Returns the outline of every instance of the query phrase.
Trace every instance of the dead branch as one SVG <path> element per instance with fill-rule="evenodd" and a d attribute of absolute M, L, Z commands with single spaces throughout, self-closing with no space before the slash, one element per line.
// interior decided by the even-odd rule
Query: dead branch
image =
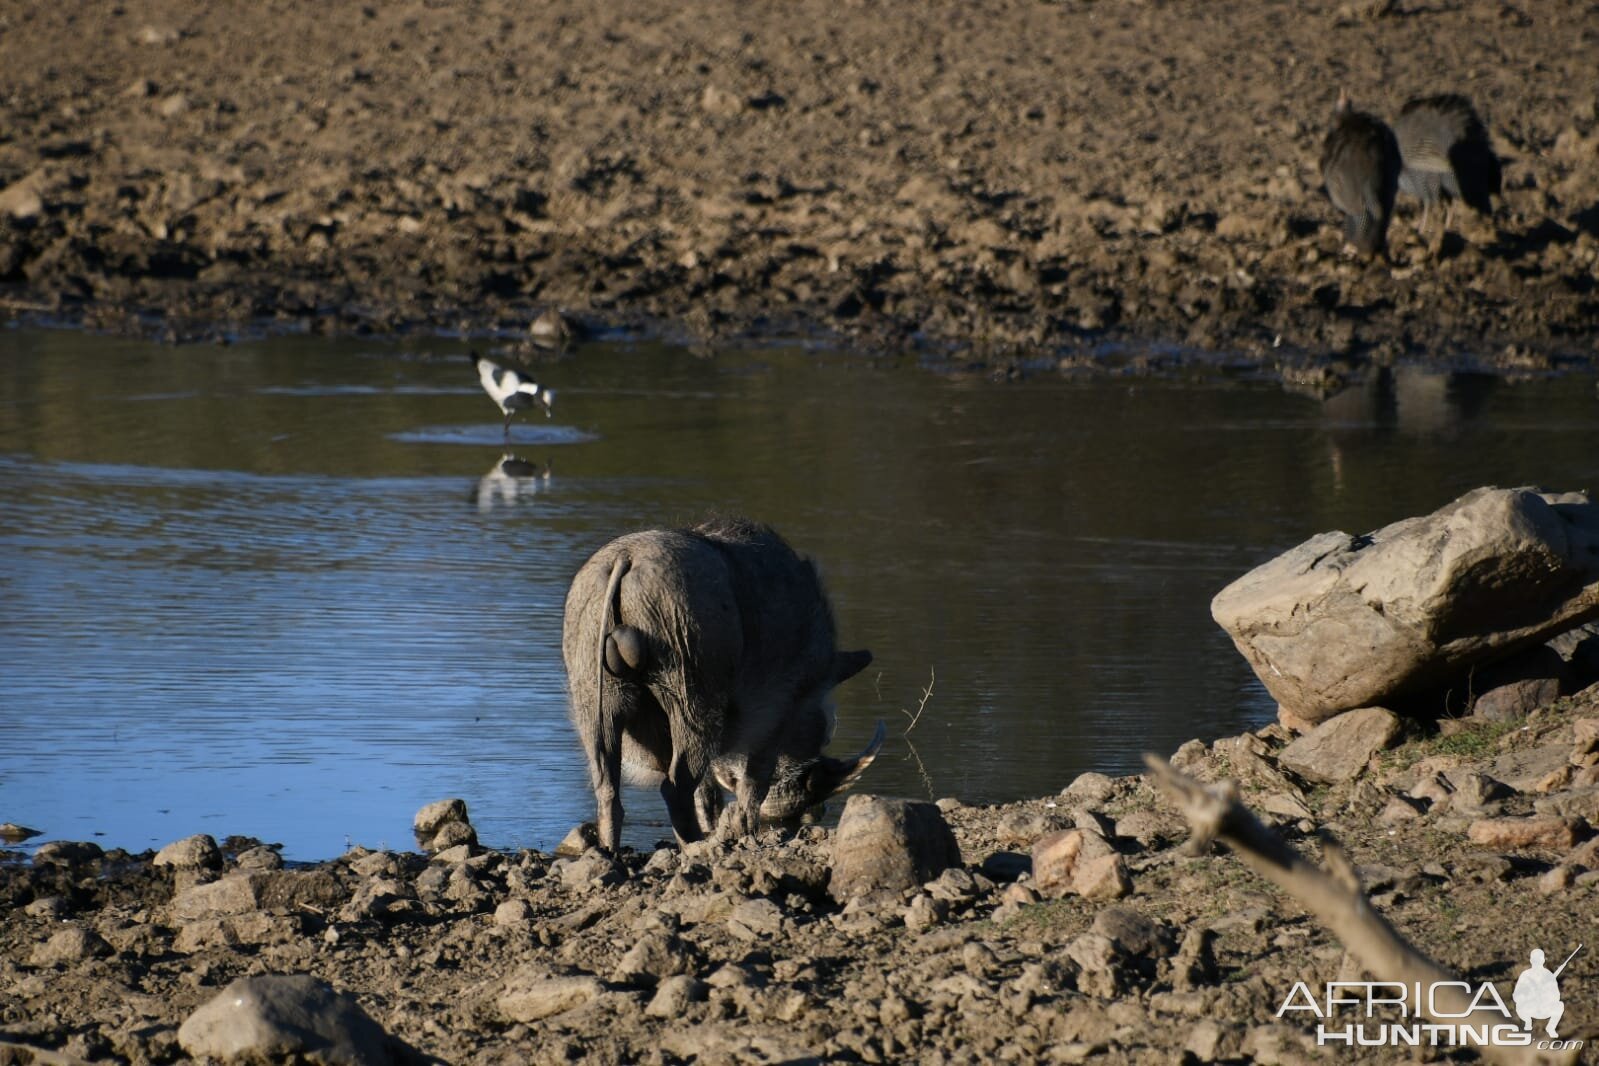
<path fill-rule="evenodd" d="M 1454 1016 L 1432 1020 L 1471 1025 L 1502 1025 L 1508 1020 L 1496 1011 L 1483 1007 L 1466 1015 L 1471 1000 L 1459 987 L 1442 983 L 1460 980 L 1412 946 L 1372 907 L 1344 850 L 1330 837 L 1325 837 L 1329 869 L 1324 870 L 1306 859 L 1262 823 L 1239 801 L 1237 782 L 1225 781 L 1209 788 L 1171 767 L 1164 759 L 1146 753 L 1145 762 L 1190 825 L 1196 846 L 1203 848 L 1216 839 L 1230 846 L 1243 862 L 1294 898 L 1340 940 L 1351 956 L 1377 980 L 1427 986 L 1438 985 L 1434 1006 Z M 1486 1046 L 1475 1049 L 1487 1059 L 1511 1066 L 1576 1062 L 1576 1052 L 1541 1051 L 1535 1047 Z"/>

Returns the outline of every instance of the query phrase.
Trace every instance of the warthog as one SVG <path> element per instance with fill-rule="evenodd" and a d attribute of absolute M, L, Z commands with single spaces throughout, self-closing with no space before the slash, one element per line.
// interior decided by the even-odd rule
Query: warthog
<path fill-rule="evenodd" d="M 600 549 L 578 570 L 566 599 L 562 649 L 569 682 L 571 718 L 585 748 L 598 807 L 599 842 L 613 851 L 619 848 L 623 813 L 619 788 L 624 772 L 631 783 L 659 784 L 677 839 L 684 844 L 716 832 L 724 788 L 735 796 L 720 833 L 730 839 L 754 832 L 762 815 L 772 819 L 791 818 L 849 786 L 874 758 L 885 732 L 881 721 L 869 748 L 850 760 L 822 755 L 835 725 L 830 690 L 870 664 L 870 651 L 837 652 L 834 619 L 813 563 L 799 557 L 773 529 L 743 519 L 716 519 L 687 530 L 649 530 L 622 536 Z"/>

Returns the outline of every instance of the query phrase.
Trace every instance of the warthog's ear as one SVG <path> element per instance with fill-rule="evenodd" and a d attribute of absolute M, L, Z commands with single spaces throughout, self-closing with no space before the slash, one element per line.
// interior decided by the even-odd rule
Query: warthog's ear
<path fill-rule="evenodd" d="M 873 657 L 871 651 L 863 650 L 836 653 L 833 674 L 833 685 L 841 684 L 865 669 L 872 661 Z"/>

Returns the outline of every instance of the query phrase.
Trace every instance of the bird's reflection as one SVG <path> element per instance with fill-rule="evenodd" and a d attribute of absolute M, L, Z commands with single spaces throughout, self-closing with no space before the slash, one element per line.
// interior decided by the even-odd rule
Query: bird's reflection
<path fill-rule="evenodd" d="M 547 488 L 551 479 L 552 465 L 546 462 L 543 466 L 506 452 L 479 481 L 475 493 L 475 501 L 479 512 L 487 513 L 497 505 L 510 506 L 529 500 Z"/>

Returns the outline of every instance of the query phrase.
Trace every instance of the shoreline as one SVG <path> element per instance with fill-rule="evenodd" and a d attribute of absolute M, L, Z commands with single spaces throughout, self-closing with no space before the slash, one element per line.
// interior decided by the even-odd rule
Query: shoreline
<path fill-rule="evenodd" d="M 1319 1019 L 1281 1010 L 1301 981 L 1316 1000 L 1325 981 L 1368 979 L 1331 934 L 1229 852 L 1191 854 L 1184 819 L 1148 777 L 1084 773 L 1056 795 L 986 808 L 939 800 L 963 863 L 918 888 L 837 899 L 838 833 L 814 825 L 722 849 L 701 845 L 608 857 L 596 851 L 496 853 L 461 842 L 433 855 L 354 849 L 333 861 L 285 866 L 263 847 L 221 853 L 203 837 L 110 865 L 76 845 L 56 846 L 29 866 L 0 866 L 0 1046 L 21 1061 L 169 1061 L 183 1054 L 179 1026 L 238 977 L 305 973 L 345 994 L 389 1035 L 433 1062 L 561 1061 L 942 1060 L 1018 1055 L 1037 1061 L 1317 1061 Z M 1583 938 L 1599 883 L 1599 788 L 1547 770 L 1586 761 L 1599 728 L 1599 685 L 1510 722 L 1461 721 L 1445 730 L 1415 724 L 1340 780 L 1309 781 L 1288 770 L 1282 726 L 1179 748 L 1171 763 L 1199 781 L 1236 780 L 1246 804 L 1303 855 L 1326 854 L 1317 832 L 1331 831 L 1349 853 L 1375 909 L 1417 948 L 1455 973 L 1495 985 L 1504 1000 L 1530 946 L 1563 958 Z M 1599 1030 L 1585 965 L 1571 968 L 1561 1036 L 1591 1041 Z M 1120 877 L 1060 882 L 1052 856 L 1078 846 L 1104 850 Z M 1391 1062 L 1391 1049 L 1359 1048 L 1350 1061 Z"/>
<path fill-rule="evenodd" d="M 533 18 L 500 0 L 458 24 L 423 5 L 223 13 L 157 0 L 133 10 L 32 10 L 12 20 L 0 48 L 16 87 L 0 108 L 0 317 L 42 312 L 95 329 L 192 340 L 263 321 L 334 332 L 523 329 L 546 307 L 601 328 L 671 328 L 697 340 L 817 333 L 881 353 L 945 347 L 988 369 L 1092 365 L 1108 345 L 1232 353 L 1257 365 L 1471 360 L 1505 369 L 1536 369 L 1599 355 L 1599 117 L 1583 93 L 1592 47 L 1584 4 L 1557 0 L 1526 13 L 1478 0 L 1450 10 L 1389 7 L 1380 18 L 1328 2 L 1290 15 L 1263 0 L 1218 9 L 1084 4 L 844 8 L 811 0 L 749 24 L 728 0 L 637 7 L 601 26 L 564 1 Z M 1315 164 L 1338 85 L 1390 120 L 1408 95 L 1452 89 L 1476 99 L 1507 169 L 1504 202 L 1491 222 L 1460 212 L 1436 256 L 1417 238 L 1413 205 L 1400 204 L 1388 267 L 1347 261 Z M 1442 71 L 1446 84 L 1388 77 L 1399 56 L 1407 70 Z M 1255 76 L 1262 55 L 1273 56 L 1272 77 Z M 95 34 L 93 55 L 71 42 Z"/>

